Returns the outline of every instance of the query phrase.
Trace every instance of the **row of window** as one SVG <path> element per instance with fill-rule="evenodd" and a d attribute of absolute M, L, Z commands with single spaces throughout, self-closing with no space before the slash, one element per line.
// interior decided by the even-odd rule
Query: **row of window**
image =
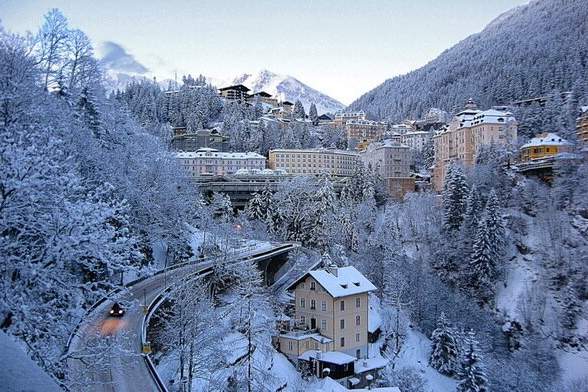
<path fill-rule="evenodd" d="M 310 309 L 315 311 L 316 307 L 316 301 L 315 299 L 311 299 L 310 304 Z M 356 308 L 360 308 L 361 306 L 361 297 L 357 297 L 355 298 Z M 305 309 L 306 305 L 306 299 L 304 298 L 300 298 L 300 307 Z M 321 311 L 325 311 L 327 310 L 326 301 L 322 301 L 321 304 Z M 341 299 L 340 304 L 340 311 L 344 311 L 345 309 L 345 301 Z M 315 287 L 313 287 L 313 282 L 311 282 L 311 290 L 315 290 Z"/>

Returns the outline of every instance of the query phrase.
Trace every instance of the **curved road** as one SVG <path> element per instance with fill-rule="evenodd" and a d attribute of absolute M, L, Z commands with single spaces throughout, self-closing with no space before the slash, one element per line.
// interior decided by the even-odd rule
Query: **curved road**
<path fill-rule="evenodd" d="M 160 390 L 141 353 L 141 338 L 143 323 L 145 317 L 144 304 L 148 306 L 168 287 L 189 275 L 210 271 L 212 264 L 211 260 L 187 265 L 158 274 L 134 284 L 113 298 L 117 301 L 128 304 L 125 315 L 121 319 L 109 317 L 108 312 L 113 304 L 112 300 L 105 301 L 88 314 L 72 338 L 70 345 L 68 365 L 71 379 L 79 383 L 74 390 L 95 391 L 137 391 L 144 392 Z M 258 247 L 241 251 L 233 257 L 234 261 L 246 258 L 267 257 L 268 253 L 293 249 L 297 244 L 269 244 L 265 247 Z M 100 338 L 109 335 L 109 340 Z"/>

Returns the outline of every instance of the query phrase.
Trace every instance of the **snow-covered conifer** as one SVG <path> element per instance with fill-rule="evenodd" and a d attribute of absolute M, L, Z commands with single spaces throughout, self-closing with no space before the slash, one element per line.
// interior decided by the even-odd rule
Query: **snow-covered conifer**
<path fill-rule="evenodd" d="M 432 347 L 431 355 L 429 361 L 430 364 L 441 373 L 450 376 L 454 375 L 459 369 L 459 349 L 454 330 L 448 322 L 444 313 L 442 312 L 437 322 L 437 327 L 431 335 Z"/>

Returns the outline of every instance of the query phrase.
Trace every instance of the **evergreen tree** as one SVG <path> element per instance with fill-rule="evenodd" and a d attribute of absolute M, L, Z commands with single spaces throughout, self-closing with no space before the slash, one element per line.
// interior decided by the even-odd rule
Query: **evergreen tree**
<path fill-rule="evenodd" d="M 296 119 L 305 119 L 306 117 L 305 111 L 303 106 L 300 100 L 296 100 L 296 101 L 293 108 L 293 118 Z"/>
<path fill-rule="evenodd" d="M 319 188 L 315 196 L 314 211 L 314 223 L 311 228 L 309 241 L 321 250 L 325 250 L 329 243 L 330 236 L 329 233 L 332 228 L 332 223 L 334 219 L 335 206 L 336 196 L 330 179 L 326 175 L 320 178 Z"/>
<path fill-rule="evenodd" d="M 309 117 L 313 125 L 316 126 L 319 124 L 318 115 L 317 109 L 315 104 L 312 102 L 309 111 Z"/>
<path fill-rule="evenodd" d="M 102 136 L 100 131 L 101 127 L 100 115 L 99 113 L 93 97 L 88 87 L 84 87 L 81 91 L 77 106 L 80 120 L 93 132 L 94 136 L 98 137 Z"/>
<path fill-rule="evenodd" d="M 490 192 L 485 208 L 486 214 L 486 223 L 488 227 L 488 231 L 490 238 L 490 242 L 494 244 L 494 252 L 498 262 L 503 255 L 506 238 L 505 227 L 502 218 L 502 210 L 496 193 L 493 188 Z"/>
<path fill-rule="evenodd" d="M 429 362 L 433 368 L 437 369 L 441 373 L 450 376 L 454 375 L 458 371 L 459 365 L 459 350 L 454 331 L 447 321 L 444 313 L 442 311 L 437 323 L 437 327 L 433 332 L 431 337 L 432 345 L 432 350 Z"/>
<path fill-rule="evenodd" d="M 466 207 L 466 199 L 468 192 L 468 187 L 465 176 L 461 167 L 456 165 L 450 165 L 445 179 L 444 190 L 442 195 L 444 212 L 444 218 L 443 227 L 445 231 L 458 231 L 462 224 Z"/>
<path fill-rule="evenodd" d="M 488 212 L 485 211 L 478 225 L 475 240 L 473 246 L 470 264 L 470 286 L 476 293 L 481 301 L 488 302 L 492 297 L 494 293 L 494 281 L 496 277 L 497 264 L 497 259 L 496 244 L 492 242 L 491 238 L 490 229 L 488 225 Z"/>
<path fill-rule="evenodd" d="M 473 331 L 470 331 L 466 341 L 466 350 L 462 362 L 462 369 L 460 373 L 460 381 L 457 387 L 458 392 L 488 392 L 488 380 L 481 363 L 481 358 L 478 352 L 478 344 Z"/>

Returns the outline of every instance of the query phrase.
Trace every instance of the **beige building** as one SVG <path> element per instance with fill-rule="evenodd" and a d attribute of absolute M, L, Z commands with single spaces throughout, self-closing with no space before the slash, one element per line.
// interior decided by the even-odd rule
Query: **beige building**
<path fill-rule="evenodd" d="M 328 266 L 324 269 L 308 272 L 288 288 L 294 292 L 295 304 L 295 327 L 288 331 L 283 331 L 277 338 L 279 350 L 293 360 L 303 359 L 309 356 L 302 356 L 311 349 L 319 353 L 338 352 L 357 358 L 368 357 L 368 316 L 369 310 L 368 293 L 377 288 L 355 268 L 351 266 L 345 267 Z M 329 358 L 327 354 L 322 358 Z"/>
<path fill-rule="evenodd" d="M 357 149 L 361 151 L 365 149 L 371 143 L 378 140 L 381 140 L 386 130 L 386 124 L 387 123 L 367 120 L 351 120 L 346 122 L 345 128 L 349 149 Z"/>
<path fill-rule="evenodd" d="M 176 153 L 176 157 L 182 167 L 189 177 L 195 177 L 211 175 L 221 176 L 234 174 L 239 170 L 262 170 L 266 168 L 266 157 L 252 152 L 239 153 L 241 152 L 220 152 L 211 148 L 202 148 L 195 152 L 180 152 Z"/>
<path fill-rule="evenodd" d="M 332 149 L 277 149 L 269 151 L 269 168 L 276 170 L 283 170 L 290 174 L 297 175 L 313 175 L 328 174 L 334 176 L 338 176 L 345 177 L 353 175 L 360 163 L 359 154 L 354 152 Z"/>
<path fill-rule="evenodd" d="M 577 121 L 576 132 L 578 141 L 584 145 L 588 145 L 588 106 L 581 106 L 581 114 Z"/>
<path fill-rule="evenodd" d="M 514 146 L 517 141 L 517 122 L 511 113 L 492 109 L 484 111 L 479 110 L 473 101 L 469 99 L 465 108 L 454 117 L 446 128 L 436 133 L 433 137 L 435 148 L 435 159 L 433 173 L 433 184 L 436 191 L 442 191 L 447 168 L 453 162 L 460 162 L 466 167 L 474 166 L 478 152 L 482 146 L 492 144 L 506 146 Z"/>
<path fill-rule="evenodd" d="M 387 191 L 389 195 L 397 199 L 402 199 L 407 192 L 411 192 L 415 190 L 415 180 L 411 177 L 412 155 L 409 147 L 392 140 L 384 140 L 386 141 L 373 143 L 368 146 L 367 150 L 361 153 L 361 158 L 363 163 L 366 167 L 370 166 L 379 173 L 383 180 Z"/>
<path fill-rule="evenodd" d="M 357 111 L 359 112 L 337 112 L 334 117 L 333 122 L 335 126 L 340 127 L 344 126 L 348 121 L 355 120 L 366 120 L 366 113 L 362 111 Z"/>

